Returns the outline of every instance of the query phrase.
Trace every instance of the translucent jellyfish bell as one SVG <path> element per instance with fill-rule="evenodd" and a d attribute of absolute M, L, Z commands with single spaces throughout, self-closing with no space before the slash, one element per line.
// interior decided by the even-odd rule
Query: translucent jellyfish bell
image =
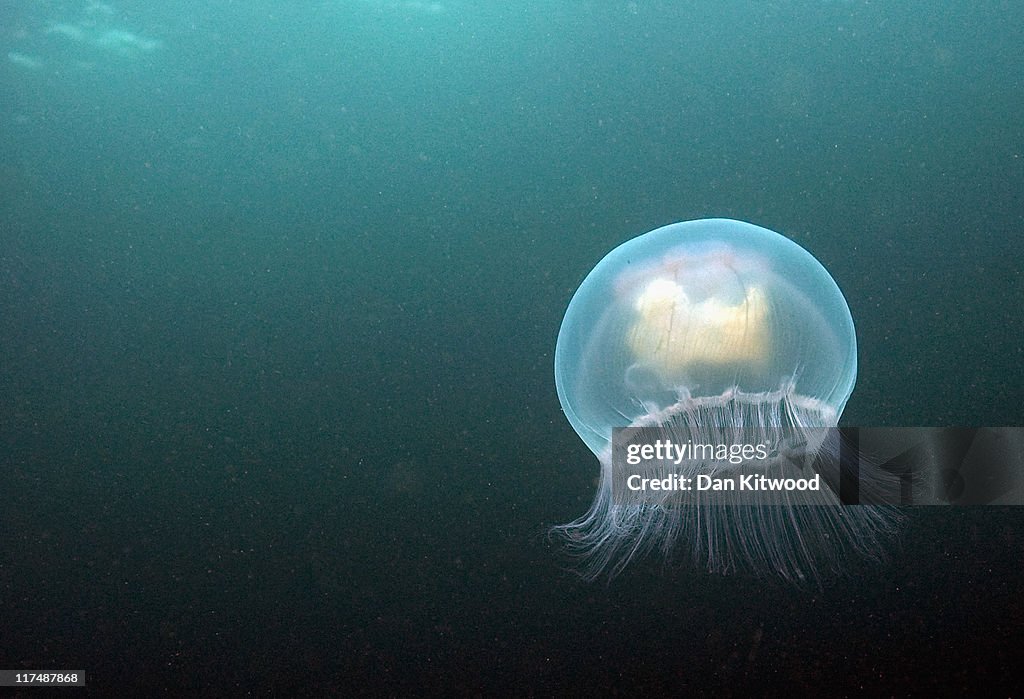
<path fill-rule="evenodd" d="M 572 298 L 559 332 L 555 356 L 556 387 L 566 418 L 603 465 L 599 491 L 589 512 L 578 521 L 556 528 L 580 556 L 585 577 L 617 572 L 635 553 L 655 545 L 667 550 L 684 545 L 698 562 L 716 573 L 744 569 L 801 580 L 818 576 L 821 563 L 835 564 L 843 548 L 873 555 L 892 518 L 879 508 L 843 507 L 829 487 L 813 493 L 701 493 L 663 491 L 638 495 L 613 486 L 612 432 L 618 427 L 659 427 L 677 444 L 764 445 L 768 458 L 668 460 L 655 467 L 655 477 L 738 479 L 741 475 L 808 476 L 803 467 L 821 453 L 839 451 L 834 429 L 853 388 L 857 372 L 856 339 L 851 313 L 835 281 L 818 261 L 796 243 L 767 229 L 734 220 L 710 219 L 668 225 L 622 244 L 598 263 Z"/>

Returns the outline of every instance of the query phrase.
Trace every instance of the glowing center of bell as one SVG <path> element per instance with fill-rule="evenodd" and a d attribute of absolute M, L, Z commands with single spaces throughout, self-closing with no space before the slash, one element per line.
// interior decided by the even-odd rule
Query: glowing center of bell
<path fill-rule="evenodd" d="M 694 302 L 679 283 L 665 278 L 656 278 L 647 285 L 637 298 L 634 307 L 636 315 L 628 334 L 628 343 L 637 359 L 670 376 L 695 364 L 703 363 L 719 365 L 733 363 L 766 361 L 769 351 L 768 306 L 763 290 L 756 286 L 749 286 L 743 299 L 737 303 L 729 304 L 713 296 Z"/>

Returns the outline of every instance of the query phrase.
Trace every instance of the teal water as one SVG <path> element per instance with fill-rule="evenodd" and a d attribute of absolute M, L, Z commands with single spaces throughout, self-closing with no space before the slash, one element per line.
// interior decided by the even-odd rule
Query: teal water
<path fill-rule="evenodd" d="M 584 584 L 568 573 L 544 532 L 583 513 L 593 496 L 598 465 L 561 415 L 552 377 L 554 341 L 569 297 L 593 265 L 616 244 L 670 222 L 711 217 L 744 219 L 788 235 L 818 258 L 842 288 L 857 327 L 860 376 L 843 418 L 850 425 L 1022 425 L 1024 153 L 1021 10 L 1003 2 L 523 2 L 363 0 L 283 3 L 22 2 L 0 7 L 0 585 L 5 610 L 0 669 L 83 668 L 96 689 L 222 694 L 344 687 L 367 693 L 441 692 L 546 693 L 567 690 L 800 691 L 949 692 L 991 687 L 1019 693 L 1024 586 L 1018 567 L 1024 515 L 995 509 L 911 511 L 899 550 L 885 565 L 858 567 L 819 590 L 795 590 L 739 577 L 715 577 L 651 557 L 611 583 Z"/>

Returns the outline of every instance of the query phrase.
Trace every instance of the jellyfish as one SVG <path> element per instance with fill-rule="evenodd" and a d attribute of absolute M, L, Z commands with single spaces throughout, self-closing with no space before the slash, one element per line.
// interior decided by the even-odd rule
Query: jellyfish
<path fill-rule="evenodd" d="M 555 354 L 556 389 L 565 416 L 602 465 L 598 491 L 588 512 L 574 522 L 552 528 L 575 556 L 576 570 L 586 578 L 617 574 L 634 557 L 655 548 L 673 557 L 681 551 L 712 573 L 746 572 L 796 581 L 819 580 L 826 570 L 841 570 L 852 554 L 880 558 L 895 525 L 894 507 L 842 505 L 831 464 L 841 469 L 841 436 L 835 428 L 857 380 L 857 349 L 854 325 L 846 300 L 830 274 L 811 254 L 785 236 L 748 223 L 723 218 L 674 223 L 632 239 L 613 250 L 590 272 L 572 298 L 559 331 Z M 650 448 L 642 472 L 630 470 L 640 459 L 623 459 L 619 441 L 629 441 L 630 430 L 665 436 Z M 858 477 L 882 480 L 889 474 L 865 469 Z"/>

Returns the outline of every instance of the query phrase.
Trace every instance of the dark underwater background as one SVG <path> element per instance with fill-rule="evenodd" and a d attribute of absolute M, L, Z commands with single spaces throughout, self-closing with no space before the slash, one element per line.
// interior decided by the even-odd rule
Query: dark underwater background
<path fill-rule="evenodd" d="M 713 576 L 653 554 L 611 581 L 581 582 L 546 531 L 587 511 L 599 467 L 562 415 L 553 383 L 553 350 L 563 312 L 579 282 L 612 246 L 669 222 L 710 217 L 738 218 L 784 233 L 814 253 L 842 287 L 858 329 L 860 373 L 843 425 L 1024 425 L 1024 119 L 1024 10 L 1013 1 L 634 1 L 311 0 L 307 2 L 16 2 L 0 11 L 0 280 L 0 670 L 77 669 L 97 693 L 233 695 L 291 693 L 542 695 L 560 693 L 1016 694 L 1024 690 L 1024 509 L 909 508 L 904 529 L 885 562 L 852 561 L 847 572 L 808 590 L 747 576 Z"/>

